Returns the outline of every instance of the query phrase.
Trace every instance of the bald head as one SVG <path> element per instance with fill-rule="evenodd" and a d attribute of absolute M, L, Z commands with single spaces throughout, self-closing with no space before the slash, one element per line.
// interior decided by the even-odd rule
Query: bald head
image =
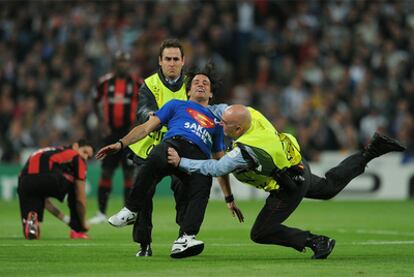
<path fill-rule="evenodd" d="M 243 105 L 231 105 L 225 110 L 222 116 L 222 119 L 224 131 L 225 134 L 233 138 L 237 138 L 244 134 L 250 127 L 251 123 L 251 117 L 250 113 L 247 108 Z"/>

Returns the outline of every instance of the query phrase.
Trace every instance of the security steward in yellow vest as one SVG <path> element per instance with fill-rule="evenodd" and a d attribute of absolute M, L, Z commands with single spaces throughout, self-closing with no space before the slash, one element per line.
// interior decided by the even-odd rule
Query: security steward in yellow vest
<path fill-rule="evenodd" d="M 326 259 L 335 246 L 335 241 L 325 236 L 312 234 L 311 232 L 289 227 L 282 224 L 298 206 L 304 197 L 318 199 L 330 199 L 336 195 L 354 178 L 363 173 L 367 163 L 374 158 L 392 151 L 402 151 L 406 149 L 397 141 L 382 135 L 375 134 L 370 145 L 363 150 L 347 158 L 338 165 L 327 172 L 324 178 L 318 176 L 311 173 L 308 163 L 302 159 L 298 143 L 292 135 L 278 132 L 268 120 L 259 112 L 241 105 L 228 106 L 222 105 L 213 107 L 218 109 L 214 113 L 221 118 L 224 134 L 234 139 L 234 148 L 219 160 L 193 160 L 179 157 L 175 149 L 169 148 L 169 162 L 183 170 L 189 173 L 195 172 L 210 176 L 221 176 L 232 172 L 239 181 L 269 192 L 269 195 L 264 206 L 257 217 L 251 231 L 251 238 L 254 242 L 262 244 L 274 244 L 293 248 L 302 252 L 306 246 L 314 251 L 313 259 Z M 225 201 L 234 201 L 233 197 L 231 196 Z"/>
<path fill-rule="evenodd" d="M 145 79 L 143 84 L 140 89 L 137 113 L 138 124 L 142 124 L 147 121 L 152 113 L 158 110 L 165 104 L 172 99 L 187 100 L 186 87 L 186 78 L 183 73 L 184 59 L 184 51 L 182 46 L 178 40 L 174 39 L 166 39 L 161 45 L 159 53 L 159 70 Z M 151 242 L 152 222 L 152 214 L 153 206 L 152 199 L 155 193 L 155 187 L 149 191 L 147 200 L 134 225 L 133 234 L 134 241 L 140 244 L 140 248 L 136 256 L 152 256 Z M 129 146 L 132 160 L 140 167 L 154 146 L 159 144 L 167 131 L 167 128 L 163 126 L 162 128 L 149 134 L 146 138 L 136 143 Z M 172 175 L 171 189 L 173 190 L 176 203 L 176 221 L 178 225 L 181 220 L 182 216 L 185 209 L 186 203 L 184 199 L 180 199 L 180 181 Z M 139 180 L 135 180 L 135 184 L 139 184 Z"/>

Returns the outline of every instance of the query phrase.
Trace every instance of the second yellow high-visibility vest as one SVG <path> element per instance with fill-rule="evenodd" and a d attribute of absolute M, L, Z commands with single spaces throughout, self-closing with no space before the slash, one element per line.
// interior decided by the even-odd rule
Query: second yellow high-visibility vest
<path fill-rule="evenodd" d="M 302 158 L 300 152 L 300 148 L 298 142 L 292 135 L 285 133 L 279 133 L 269 121 L 259 112 L 249 107 L 248 109 L 251 115 L 251 125 L 247 132 L 240 137 L 234 142 L 234 146 L 238 146 L 243 149 L 243 145 L 249 146 L 254 152 L 258 159 L 259 167 L 245 171 L 232 173 L 241 182 L 269 191 L 278 189 L 279 185 L 272 176 L 276 169 L 282 169 L 291 167 L 300 163 Z"/>

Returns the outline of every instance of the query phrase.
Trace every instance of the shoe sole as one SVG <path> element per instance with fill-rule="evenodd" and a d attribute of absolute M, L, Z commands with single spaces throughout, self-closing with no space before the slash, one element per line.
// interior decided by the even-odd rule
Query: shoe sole
<path fill-rule="evenodd" d="M 170 257 L 173 258 L 177 258 L 177 259 L 189 257 L 198 255 L 203 251 L 204 247 L 204 242 L 203 244 L 199 244 L 188 248 L 185 250 L 181 252 L 175 253 L 170 254 Z"/>
<path fill-rule="evenodd" d="M 375 133 L 374 138 L 375 139 L 380 139 L 384 141 L 382 142 L 388 143 L 386 144 L 391 145 L 396 148 L 394 149 L 392 150 L 395 151 L 401 152 L 406 150 L 406 147 L 404 146 L 398 141 L 389 137 L 382 135 L 378 133 Z"/>
<path fill-rule="evenodd" d="M 135 256 L 138 257 L 151 257 L 152 255 L 152 253 L 150 254 L 147 253 L 143 254 L 139 253 Z"/>
<path fill-rule="evenodd" d="M 91 238 L 87 235 L 86 234 L 82 235 L 72 235 L 71 233 L 70 238 L 73 239 L 82 239 L 87 240 Z"/>
<path fill-rule="evenodd" d="M 109 219 L 108 222 L 109 224 L 117 228 L 121 228 L 127 226 L 127 225 L 131 225 L 135 223 L 136 219 L 132 219 L 134 220 L 131 220 L 125 223 L 126 224 L 118 225 L 113 224 Z"/>
<path fill-rule="evenodd" d="M 25 226 L 25 238 L 29 240 L 34 240 L 39 239 L 40 235 L 39 225 L 38 224 L 37 213 L 35 212 L 29 212 L 29 214 L 28 214 Z M 29 223 L 31 220 L 36 227 L 36 233 L 34 234 L 30 232 L 30 225 Z"/>
<path fill-rule="evenodd" d="M 329 247 L 327 251 L 321 253 L 316 256 L 317 255 L 312 256 L 312 259 L 326 259 L 330 254 L 333 250 L 336 242 L 334 239 L 330 239 L 328 245 L 329 243 Z"/>

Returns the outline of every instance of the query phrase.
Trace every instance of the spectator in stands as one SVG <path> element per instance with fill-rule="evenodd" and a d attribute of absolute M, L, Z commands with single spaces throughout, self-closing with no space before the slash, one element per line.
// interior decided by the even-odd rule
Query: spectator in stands
<path fill-rule="evenodd" d="M 0 16 L 0 60 L 4 66 L 0 69 L 0 92 L 6 85 L 12 88 L 13 109 L 10 124 L 1 127 L 7 129 L 0 135 L 4 161 L 17 161 L 21 150 L 26 147 L 36 147 L 41 142 L 46 145 L 52 143 L 48 137 L 33 135 L 31 128 L 22 122 L 23 130 L 19 136 L 31 135 L 33 141 L 11 151 L 6 146 L 11 145 L 11 123 L 29 112 L 21 108 L 27 94 L 33 94 L 37 103 L 38 114 L 47 113 L 45 127 L 53 120 L 54 103 L 47 98 L 60 98 L 63 90 L 71 92 L 70 103 L 62 117 L 68 122 L 79 110 L 75 91 L 85 79 L 90 83 L 97 77 L 108 71 L 111 63 L 110 53 L 118 48 L 130 50 L 134 60 L 132 69 L 147 77 L 154 71 L 158 46 L 165 37 L 178 35 L 187 53 L 187 65 L 200 64 L 212 56 L 220 64 L 226 80 L 224 90 L 229 93 L 220 96 L 220 102 L 232 102 L 232 91 L 246 91 L 252 94 L 263 89 L 257 89 L 257 76 L 266 81 L 266 101 L 259 101 L 254 97 L 243 97 L 267 116 L 272 117 L 269 106 L 280 107 L 280 93 L 289 90 L 296 74 L 304 77 L 300 88 L 302 94 L 310 96 L 315 86 L 320 86 L 331 103 L 341 102 L 347 106 L 347 117 L 351 118 L 353 132 L 357 133 L 359 148 L 363 145 L 365 136 L 360 128 L 361 120 L 369 115 L 372 108 L 376 108 L 378 86 L 385 90 L 390 100 L 381 103 L 389 113 L 386 118 L 394 118 L 397 112 L 394 108 L 401 99 L 409 99 L 409 115 L 414 115 L 413 103 L 414 39 L 410 35 L 414 27 L 412 18 L 413 6 L 409 1 L 383 2 L 379 3 L 370 1 L 321 2 L 291 1 L 286 5 L 280 2 L 266 1 L 235 1 L 215 2 L 187 7 L 185 3 L 171 1 L 130 3 L 126 2 L 114 3 L 78 2 L 73 5 L 53 1 L 47 2 L 32 1 L 23 6 L 18 2 L 1 2 L 2 12 Z M 333 109 L 321 105 L 306 109 L 299 119 L 309 121 L 319 120 L 321 125 L 327 125 Z M 89 106 L 85 118 L 77 128 L 91 135 L 94 142 L 99 140 L 94 112 Z M 54 140 L 66 143 L 77 140 L 77 133 L 56 129 Z M 302 129 L 308 126 L 299 124 L 288 113 L 284 114 L 287 125 Z M 271 63 L 264 76 L 259 58 Z M 386 124 L 384 131 L 395 137 L 396 131 L 391 124 Z M 153 17 L 137 16 L 137 14 L 152 13 Z M 294 104 L 292 97 L 284 96 L 290 104 Z M 318 152 L 330 146 L 322 144 Z M 94 17 L 88 16 L 90 10 L 94 10 Z M 196 51 L 191 49 L 199 45 L 203 47 Z M 351 151 L 355 144 L 345 146 Z M 297 101 L 305 105 L 307 101 Z"/>

